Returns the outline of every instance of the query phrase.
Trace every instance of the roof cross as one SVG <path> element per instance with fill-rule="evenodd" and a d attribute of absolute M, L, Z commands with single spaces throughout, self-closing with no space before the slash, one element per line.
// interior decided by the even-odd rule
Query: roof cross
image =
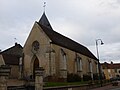
<path fill-rule="evenodd" d="M 43 8 L 44 6 L 44 11 L 45 13 L 46 2 L 44 2 Z"/>
<path fill-rule="evenodd" d="M 14 38 L 14 42 L 17 43 L 17 38 Z"/>

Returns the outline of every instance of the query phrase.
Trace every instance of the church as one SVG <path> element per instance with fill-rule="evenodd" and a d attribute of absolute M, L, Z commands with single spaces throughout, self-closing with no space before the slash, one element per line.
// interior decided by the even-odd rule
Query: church
<path fill-rule="evenodd" d="M 53 29 L 45 13 L 45 11 L 38 22 L 36 21 L 33 26 L 31 31 L 23 47 L 20 44 L 16 43 L 14 44 L 16 45 L 5 50 L 0 52 L 0 66 L 3 65 L 9 65 L 11 68 L 9 78 L 10 80 L 13 79 L 26 81 L 24 80 L 34 80 L 35 78 L 35 69 L 39 67 L 43 67 L 44 69 L 44 80 L 47 81 L 66 81 L 68 74 L 78 74 L 82 79 L 84 75 L 90 75 L 93 81 L 93 78 L 94 74 L 99 73 L 98 70 L 98 60 L 88 48 L 59 33 L 54 30 Z"/>

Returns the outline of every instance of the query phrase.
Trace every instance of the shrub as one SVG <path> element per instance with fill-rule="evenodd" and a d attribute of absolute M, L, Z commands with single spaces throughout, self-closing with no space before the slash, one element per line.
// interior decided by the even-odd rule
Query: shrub
<path fill-rule="evenodd" d="M 93 80 L 99 80 L 99 77 L 98 73 L 94 73 L 93 76 Z"/>
<path fill-rule="evenodd" d="M 104 73 L 103 73 L 99 75 L 99 73 L 94 73 L 93 75 L 93 79 L 96 80 L 100 80 L 98 79 L 104 80 L 105 78 L 105 77 Z"/>
<path fill-rule="evenodd" d="M 72 74 L 68 74 L 67 77 L 67 82 L 77 82 L 81 81 L 81 77 L 79 75 L 71 73 Z"/>
<path fill-rule="evenodd" d="M 87 81 L 92 80 L 92 79 L 90 75 L 84 74 L 83 77 L 83 81 Z"/>

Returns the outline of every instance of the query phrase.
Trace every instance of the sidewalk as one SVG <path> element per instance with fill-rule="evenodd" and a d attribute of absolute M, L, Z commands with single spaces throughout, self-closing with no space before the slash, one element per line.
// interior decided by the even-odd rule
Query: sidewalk
<path fill-rule="evenodd" d="M 120 88 L 120 81 L 118 85 L 119 86 L 112 86 L 112 84 L 105 86 L 97 88 L 91 89 L 89 90 L 111 90 L 115 88 Z"/>

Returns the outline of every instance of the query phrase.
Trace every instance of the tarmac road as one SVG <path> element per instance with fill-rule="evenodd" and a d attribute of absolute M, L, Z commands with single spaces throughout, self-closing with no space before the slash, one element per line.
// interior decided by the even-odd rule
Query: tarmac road
<path fill-rule="evenodd" d="M 120 90 L 120 88 L 115 88 L 113 89 L 109 89 L 112 90 Z"/>
<path fill-rule="evenodd" d="M 120 90 L 120 81 L 118 85 L 119 86 L 112 86 L 112 84 L 105 86 L 97 88 L 91 89 L 89 90 Z"/>

